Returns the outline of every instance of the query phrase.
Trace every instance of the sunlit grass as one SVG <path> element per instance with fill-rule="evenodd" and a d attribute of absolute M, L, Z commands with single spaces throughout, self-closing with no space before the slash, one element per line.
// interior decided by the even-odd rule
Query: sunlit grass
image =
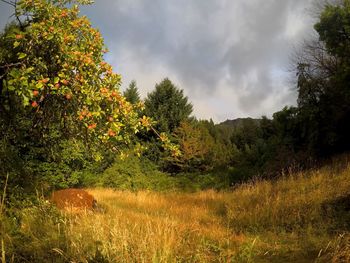
<path fill-rule="evenodd" d="M 245 239 L 240 235 L 233 234 L 228 225 L 223 224 L 222 217 L 215 215 L 215 211 L 210 207 L 209 200 L 215 201 L 215 193 L 211 192 L 194 195 L 172 194 L 168 195 L 148 192 L 133 193 L 129 192 L 121 192 L 103 189 L 93 189 L 88 191 L 93 194 L 105 211 L 106 213 L 81 215 L 72 218 L 69 236 L 76 244 L 82 244 L 82 240 L 90 240 L 94 237 L 100 241 L 99 249 L 109 261 L 120 262 L 161 262 L 192 261 L 203 262 L 214 261 L 220 258 L 225 262 L 233 257 L 235 251 Z M 84 250 L 84 244 L 80 247 L 76 247 L 77 250 Z"/>
<path fill-rule="evenodd" d="M 9 248 L 7 258 L 31 255 L 35 258 L 53 259 L 53 262 L 241 262 L 348 262 L 350 255 L 349 219 L 350 199 L 350 166 L 343 167 L 333 164 L 322 169 L 283 178 L 274 182 L 264 181 L 254 182 L 240 186 L 231 191 L 223 192 L 209 191 L 194 193 L 173 192 L 169 193 L 116 191 L 109 189 L 86 189 L 98 200 L 101 212 L 84 211 L 79 213 L 61 212 L 61 216 L 45 202 L 38 207 L 22 211 L 22 218 L 20 231 L 22 239 L 29 241 L 18 240 L 18 236 L 9 234 L 5 239 L 5 245 Z"/>

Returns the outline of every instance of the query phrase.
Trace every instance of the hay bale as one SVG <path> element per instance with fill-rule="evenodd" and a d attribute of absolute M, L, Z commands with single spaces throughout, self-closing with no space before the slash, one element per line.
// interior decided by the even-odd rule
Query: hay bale
<path fill-rule="evenodd" d="M 59 209 L 63 209 L 68 210 L 66 209 L 75 210 L 93 210 L 97 207 L 97 203 L 93 196 L 86 191 L 81 189 L 63 189 L 65 190 L 54 191 L 52 194 L 51 198 L 51 202 L 55 204 Z"/>

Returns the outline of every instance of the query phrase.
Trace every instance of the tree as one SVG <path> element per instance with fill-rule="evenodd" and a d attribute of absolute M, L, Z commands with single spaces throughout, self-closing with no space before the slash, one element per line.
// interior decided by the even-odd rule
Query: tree
<path fill-rule="evenodd" d="M 132 135 L 139 130 L 150 127 L 151 123 L 147 117 L 140 119 L 137 112 L 139 105 L 130 104 L 119 92 L 120 75 L 114 73 L 111 66 L 103 60 L 103 55 L 106 51 L 102 38 L 98 30 L 92 28 L 87 18 L 79 16 L 79 8 L 77 4 L 90 2 L 91 1 L 49 0 L 23 0 L 14 2 L 16 22 L 6 27 L 0 38 L 0 141 L 5 153 L 9 150 L 24 161 L 23 166 L 32 174 L 40 170 L 48 172 L 56 164 L 65 159 L 62 153 L 66 150 L 66 167 L 70 167 L 79 160 L 84 160 L 91 154 L 94 160 L 99 160 L 107 149 L 115 151 L 131 143 Z M 73 153 L 67 150 L 67 146 L 77 150 Z M 48 169 L 43 163 L 53 164 Z M 83 154 L 80 146 L 87 147 Z M 72 160 L 73 155 L 78 158 Z"/>
<path fill-rule="evenodd" d="M 325 44 L 327 50 L 330 54 L 341 58 L 349 61 L 350 41 L 350 0 L 344 0 L 337 4 L 327 4 L 324 9 L 319 18 L 319 22 L 314 25 L 315 29 L 319 35 L 319 40 Z"/>
<path fill-rule="evenodd" d="M 9 27 L 2 37 L 2 49 L 8 48 L 6 53 L 1 56 L 1 68 L 5 69 L 5 73 L 2 77 L 1 104 L 7 114 L 12 110 L 10 100 L 14 97 L 20 100 L 25 110 L 33 115 L 36 129 L 46 128 L 52 124 L 60 124 L 62 129 L 77 136 L 94 135 L 89 136 L 104 142 L 111 141 L 120 141 L 127 142 L 131 131 L 139 128 L 141 124 L 133 107 L 119 92 L 120 80 L 120 75 L 113 73 L 112 67 L 103 61 L 104 46 L 102 37 L 98 31 L 92 28 L 87 18 L 78 16 L 79 10 L 76 5 L 69 9 L 64 5 L 75 1 L 61 1 L 19 1 L 17 5 L 16 14 L 28 17 L 25 21 L 18 26 Z"/>
<path fill-rule="evenodd" d="M 179 126 L 181 122 L 187 120 L 192 112 L 193 108 L 192 104 L 188 102 L 188 98 L 183 94 L 183 90 L 178 89 L 170 80 L 166 78 L 160 83 L 155 85 L 155 90 L 149 93 L 145 101 L 145 111 L 146 115 L 151 117 L 157 122 L 156 126 L 159 131 L 171 133 Z"/>
<path fill-rule="evenodd" d="M 192 123 L 184 121 L 180 123 L 180 126 L 176 128 L 174 132 L 174 136 L 177 142 L 180 147 L 181 155 L 168 159 L 169 161 L 168 165 L 173 167 L 179 171 L 186 171 L 207 170 L 212 169 L 215 164 L 213 163 L 215 140 L 210 134 L 207 128 L 199 123 Z"/>
<path fill-rule="evenodd" d="M 348 135 L 350 131 L 350 90 L 348 84 L 350 80 L 350 43 L 349 39 L 350 35 L 350 1 L 345 0 L 338 4 L 330 4 L 326 5 L 319 18 L 319 22 L 315 24 L 315 29 L 319 35 L 319 39 L 309 43 L 305 46 L 301 55 L 297 60 L 298 92 L 299 90 L 298 99 L 299 117 L 302 121 L 304 139 L 309 142 L 308 147 L 309 151 L 319 156 L 324 156 L 350 149 L 350 140 Z"/>
<path fill-rule="evenodd" d="M 137 86 L 135 80 L 133 80 L 130 84 L 128 88 L 124 91 L 123 95 L 126 99 L 126 100 L 132 104 L 136 104 L 140 102 L 140 98 Z"/>

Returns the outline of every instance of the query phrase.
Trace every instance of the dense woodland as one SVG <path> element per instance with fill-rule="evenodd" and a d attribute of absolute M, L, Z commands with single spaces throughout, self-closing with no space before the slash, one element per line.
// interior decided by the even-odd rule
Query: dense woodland
<path fill-rule="evenodd" d="M 100 185 L 117 187 L 153 188 L 155 180 L 169 180 L 169 185 L 187 186 L 196 185 L 200 188 L 227 188 L 237 183 L 257 177 L 274 178 L 291 169 L 305 169 L 333 155 L 348 151 L 350 147 L 350 91 L 349 87 L 350 73 L 350 21 L 350 2 L 344 1 L 338 5 L 326 5 L 314 27 L 320 38 L 307 42 L 295 57 L 294 66 L 298 96 L 297 106 L 289 106 L 273 114 L 272 120 L 266 117 L 241 119 L 216 124 L 211 120 L 198 120 L 192 115 L 193 105 L 180 88 L 167 78 L 160 80 L 153 90 L 144 100 L 140 98 L 136 81 L 132 82 L 124 92 L 120 91 L 121 78 L 103 58 L 106 47 L 98 30 L 92 28 L 87 18 L 78 16 L 78 6 L 65 7 L 70 1 L 18 1 L 13 4 L 16 19 L 3 30 L 0 40 L 0 161 L 0 176 L 2 185 L 8 176 L 8 185 L 22 193 L 40 189 L 47 191 L 58 188 Z"/>

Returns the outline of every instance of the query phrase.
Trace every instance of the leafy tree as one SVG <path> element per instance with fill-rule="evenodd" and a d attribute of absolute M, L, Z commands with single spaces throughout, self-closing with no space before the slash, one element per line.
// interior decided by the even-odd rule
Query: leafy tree
<path fill-rule="evenodd" d="M 176 128 L 174 132 L 174 136 L 177 141 L 180 147 L 181 155 L 174 157 L 169 160 L 169 165 L 173 166 L 176 169 L 182 171 L 207 170 L 213 168 L 213 164 L 212 159 L 215 142 L 213 138 L 209 133 L 208 129 L 203 126 L 199 125 L 195 123 L 185 122 L 181 122 L 180 126 Z"/>
<path fill-rule="evenodd" d="M 350 42 L 350 19 L 350 0 L 343 0 L 338 4 L 327 4 L 322 12 L 318 23 L 315 24 L 315 28 L 319 35 L 319 39 L 325 44 L 327 51 L 331 54 L 342 58 L 342 60 L 349 60 Z"/>
<path fill-rule="evenodd" d="M 92 28 L 87 18 L 79 16 L 79 8 L 77 4 L 90 2 L 89 1 L 49 0 L 22 0 L 15 3 L 15 16 L 17 21 L 6 28 L 0 37 L 0 144 L 8 155 L 15 155 L 24 162 L 22 167 L 30 174 L 41 172 L 52 173 L 42 164 L 46 163 L 48 168 L 52 164 L 64 162 L 67 167 L 81 168 L 85 163 L 80 161 L 90 156 L 95 160 L 100 160 L 107 148 L 114 152 L 131 143 L 132 134 L 144 128 L 149 128 L 151 123 L 147 117 L 140 119 L 137 112 L 140 106 L 129 103 L 119 92 L 120 75 L 114 73 L 111 66 L 103 60 L 103 55 L 106 51 L 102 38 L 98 30 Z M 81 149 L 75 145 L 86 147 L 83 156 L 79 153 Z M 67 151 L 67 146 L 78 150 L 73 152 Z M 6 160 L 1 152 L 1 161 Z M 5 165 L 11 171 L 11 164 Z M 26 174 L 18 172 L 22 177 Z"/>
<path fill-rule="evenodd" d="M 240 151 L 244 151 L 245 149 L 249 148 L 256 143 L 256 142 L 261 136 L 261 131 L 259 128 L 259 123 L 252 119 L 247 118 L 249 119 L 244 119 L 239 127 L 237 127 L 233 134 L 231 138 L 232 141 Z"/>
<path fill-rule="evenodd" d="M 208 120 L 210 121 L 204 120 L 199 120 L 197 126 L 201 127 L 201 129 L 206 129 L 214 140 L 214 144 L 212 147 L 212 154 L 210 158 L 212 163 L 212 167 L 216 168 L 227 169 L 235 155 L 236 151 L 235 145 L 232 145 L 230 138 L 232 134 L 232 130 L 226 129 L 221 126 L 223 125 L 215 125 L 212 119 Z"/>
<path fill-rule="evenodd" d="M 309 153 L 306 149 L 307 145 L 302 133 L 302 125 L 299 113 L 299 109 L 296 107 L 285 107 L 280 111 L 273 114 L 273 120 L 263 119 L 260 126 L 262 131 L 263 137 L 266 143 L 266 147 L 263 156 L 264 162 L 263 167 L 264 175 L 275 176 L 285 169 L 300 168 L 308 163 L 310 159 Z"/>
<path fill-rule="evenodd" d="M 350 140 L 348 135 L 350 131 L 350 90 L 348 84 L 350 80 L 350 61 L 349 57 L 350 47 L 349 35 L 350 37 L 350 1 L 344 0 L 339 4 L 335 5 L 327 4 L 320 16 L 319 22 L 314 26 L 319 36 L 319 40 L 307 44 L 297 62 L 298 87 L 299 95 L 298 99 L 299 115 L 303 125 L 303 133 L 305 141 L 308 141 L 308 148 L 310 152 L 320 156 L 324 156 L 350 149 Z"/>
<path fill-rule="evenodd" d="M 172 133 L 179 126 L 181 122 L 187 120 L 191 114 L 193 110 L 192 104 L 188 102 L 188 98 L 183 94 L 183 90 L 178 89 L 170 80 L 166 78 L 160 83 L 155 85 L 155 90 L 149 93 L 145 101 L 145 111 L 146 115 L 151 117 L 157 122 L 156 126 L 159 131 Z"/>
<path fill-rule="evenodd" d="M 137 86 L 135 80 L 133 80 L 130 84 L 128 88 L 124 91 L 123 95 L 126 99 L 126 100 L 132 104 L 136 104 L 140 102 L 141 99 L 140 98 Z"/>

